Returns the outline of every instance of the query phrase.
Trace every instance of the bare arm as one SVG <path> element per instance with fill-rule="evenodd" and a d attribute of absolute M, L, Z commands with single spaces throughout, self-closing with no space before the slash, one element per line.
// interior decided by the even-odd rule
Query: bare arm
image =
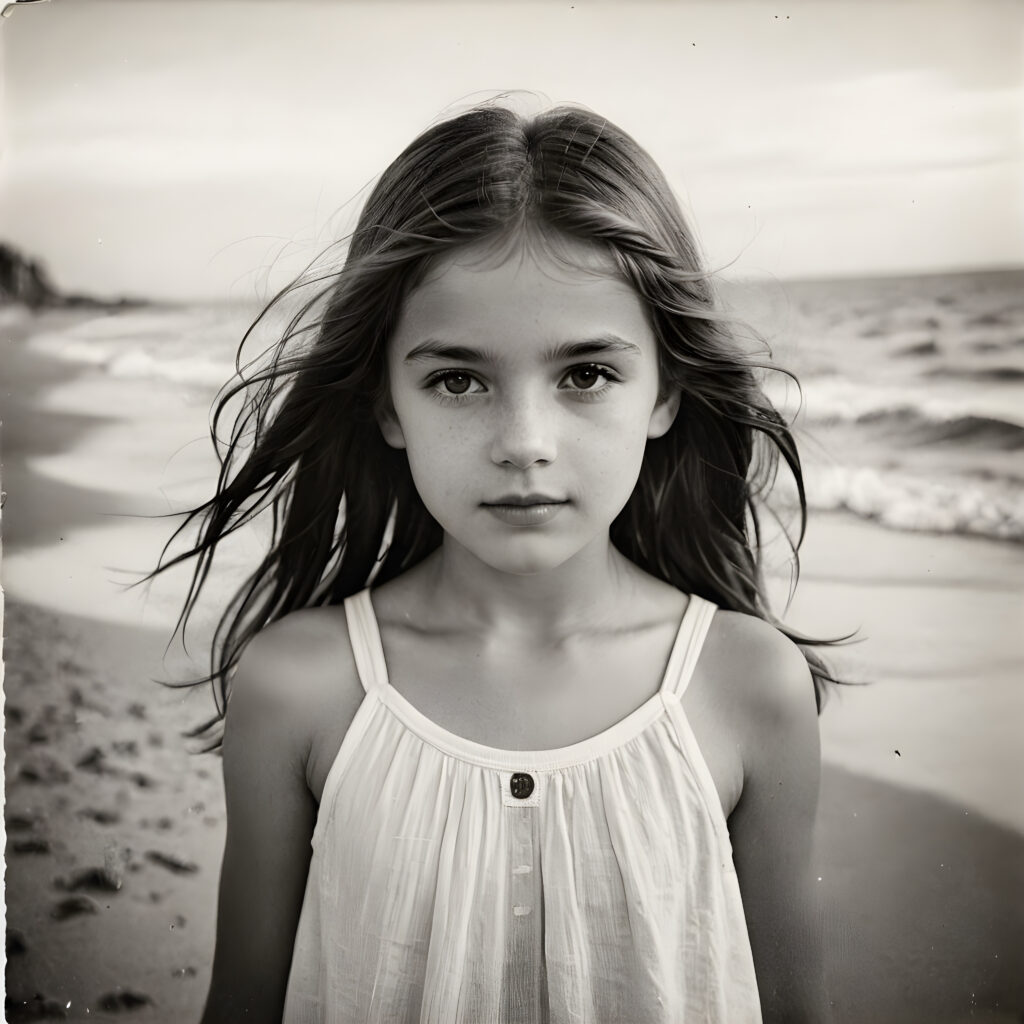
<path fill-rule="evenodd" d="M 310 842 L 315 820 L 316 804 L 307 786 L 305 773 L 310 741 L 304 713 L 280 675 L 282 652 L 272 633 L 254 639 L 237 669 L 225 724 L 223 764 L 227 810 L 227 834 L 220 882 L 214 966 L 202 1024 L 281 1022 L 288 975 L 311 853 Z"/>
<path fill-rule="evenodd" d="M 742 795 L 729 823 L 765 1022 L 821 1022 L 828 1019 L 821 973 L 821 939 L 818 924 L 816 879 L 812 862 L 812 840 L 820 776 L 820 742 L 812 681 L 803 655 L 788 640 L 758 622 L 748 651 L 742 735 L 744 778 Z"/>

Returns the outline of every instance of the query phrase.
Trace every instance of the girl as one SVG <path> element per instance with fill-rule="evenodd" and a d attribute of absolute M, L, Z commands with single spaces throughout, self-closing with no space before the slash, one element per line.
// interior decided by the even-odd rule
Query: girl
<path fill-rule="evenodd" d="M 222 744 L 228 818 L 207 1022 L 723 1022 L 822 1020 L 809 853 L 820 771 L 815 697 L 826 673 L 779 629 L 766 607 L 759 570 L 756 504 L 780 452 L 803 492 L 793 439 L 717 311 L 694 241 L 660 171 L 628 135 L 590 111 L 562 107 L 533 118 L 487 105 L 426 130 L 386 170 L 359 219 L 343 270 L 286 333 L 237 422 L 215 498 L 191 514 L 201 520 L 189 614 L 218 543 L 266 506 L 274 510 L 270 550 L 222 622 L 213 674 L 225 711 L 202 728 Z"/>

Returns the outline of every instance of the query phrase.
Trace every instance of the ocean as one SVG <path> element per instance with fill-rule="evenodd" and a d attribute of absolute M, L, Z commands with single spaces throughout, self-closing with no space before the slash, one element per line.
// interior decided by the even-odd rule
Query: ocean
<path fill-rule="evenodd" d="M 770 346 L 775 362 L 796 374 L 800 388 L 782 373 L 767 372 L 764 385 L 777 405 L 793 421 L 804 465 L 808 502 L 812 509 L 842 509 L 898 530 L 978 535 L 1019 544 L 1024 536 L 1024 270 L 905 278 L 795 282 L 725 283 L 721 293 L 730 309 Z M 176 393 L 199 427 L 219 387 L 233 375 L 237 343 L 257 308 L 239 304 L 197 303 L 99 313 L 33 333 L 28 344 L 37 351 L 88 365 L 93 373 L 121 383 Z M 779 491 L 785 496 L 788 482 L 780 474 Z M 165 459 L 170 454 L 152 451 L 152 458 Z"/>
<path fill-rule="evenodd" d="M 843 280 L 732 286 L 726 298 L 768 341 L 776 361 L 796 374 L 799 390 L 780 373 L 768 373 L 765 388 L 792 421 L 804 463 L 809 506 L 819 509 L 842 509 L 900 530 L 969 534 L 1020 542 L 1024 534 L 1024 271 L 867 280 Z"/>

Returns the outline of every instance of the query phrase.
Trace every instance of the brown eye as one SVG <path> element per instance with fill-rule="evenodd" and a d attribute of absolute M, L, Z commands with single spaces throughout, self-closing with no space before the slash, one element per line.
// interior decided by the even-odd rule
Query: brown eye
<path fill-rule="evenodd" d="M 567 375 L 567 379 L 573 387 L 579 390 L 589 390 L 594 388 L 605 375 L 601 368 L 597 366 L 583 366 L 574 369 Z"/>
<path fill-rule="evenodd" d="M 445 389 L 452 394 L 464 394 L 469 390 L 471 383 L 471 378 L 468 374 L 455 372 L 444 375 L 442 379 Z"/>

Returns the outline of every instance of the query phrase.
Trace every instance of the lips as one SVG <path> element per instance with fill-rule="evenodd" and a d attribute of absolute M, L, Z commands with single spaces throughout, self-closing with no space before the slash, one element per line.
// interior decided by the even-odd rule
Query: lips
<path fill-rule="evenodd" d="M 566 503 L 566 499 L 557 498 L 542 494 L 516 495 L 512 494 L 503 496 L 491 502 L 481 503 L 488 507 L 525 507 L 541 505 L 560 505 Z"/>
<path fill-rule="evenodd" d="M 540 527 L 554 518 L 569 503 L 567 499 L 561 499 L 541 494 L 516 495 L 516 494 L 505 495 L 493 502 L 482 503 L 482 507 L 493 516 L 508 526 L 519 527 Z"/>

